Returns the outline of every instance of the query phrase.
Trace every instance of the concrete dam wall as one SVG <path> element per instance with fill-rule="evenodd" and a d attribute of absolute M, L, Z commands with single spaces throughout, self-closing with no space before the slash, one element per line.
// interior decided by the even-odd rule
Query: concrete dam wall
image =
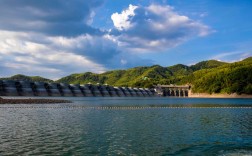
<path fill-rule="evenodd" d="M 75 84 L 55 83 L 34 82 L 26 81 L 1 80 L 0 81 L 0 96 L 38 96 L 45 97 L 49 96 L 56 97 L 60 96 L 71 97 L 73 96 L 78 97 L 150 97 L 155 96 L 157 95 L 155 91 L 151 89 L 143 88 L 118 87 L 115 87 L 107 85 L 94 85 L 90 84 L 80 85 Z"/>

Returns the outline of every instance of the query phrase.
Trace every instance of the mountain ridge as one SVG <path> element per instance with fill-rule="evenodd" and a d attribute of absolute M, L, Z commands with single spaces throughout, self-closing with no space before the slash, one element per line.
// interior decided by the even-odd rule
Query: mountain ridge
<path fill-rule="evenodd" d="M 145 66 L 131 68 L 124 70 L 113 70 L 98 74 L 90 72 L 81 73 L 77 73 L 66 76 L 54 81 L 41 77 L 31 77 L 23 75 L 15 75 L 9 78 L 0 78 L 3 79 L 30 80 L 35 81 L 39 80 L 45 82 L 69 83 L 70 84 L 85 84 L 90 83 L 95 84 L 97 83 L 102 84 L 106 84 L 116 86 L 137 87 L 141 87 L 150 88 L 158 84 L 176 84 L 180 85 L 187 84 L 192 84 L 194 92 L 205 93 L 236 93 L 240 94 L 244 93 L 248 94 L 252 94 L 252 56 L 241 61 L 236 62 L 232 63 L 228 63 L 215 60 L 202 61 L 190 66 L 179 64 L 167 67 L 163 67 L 159 65 Z"/>
<path fill-rule="evenodd" d="M 47 82 L 52 82 L 54 81 L 43 77 L 37 76 L 28 76 L 20 74 L 16 74 L 18 75 L 14 75 L 10 77 L 6 77 L 0 78 L 0 80 L 11 80 L 26 81 L 32 81 Z"/>

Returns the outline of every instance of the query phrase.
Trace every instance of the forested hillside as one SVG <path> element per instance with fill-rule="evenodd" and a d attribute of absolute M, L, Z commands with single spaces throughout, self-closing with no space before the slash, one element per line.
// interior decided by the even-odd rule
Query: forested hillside
<path fill-rule="evenodd" d="M 151 87 L 157 84 L 180 84 L 189 83 L 189 81 L 186 81 L 187 77 L 193 74 L 193 72 L 198 70 L 215 68 L 227 64 L 227 63 L 211 60 L 209 61 L 203 61 L 196 64 L 192 66 L 187 66 L 182 64 L 178 64 L 173 66 L 168 67 L 164 67 L 156 65 L 149 67 L 137 67 L 126 70 L 116 70 L 107 72 L 100 74 L 96 74 L 88 72 L 87 73 L 73 74 L 69 76 L 59 79 L 57 82 L 86 84 L 84 83 L 94 83 L 107 84 L 117 86 L 122 86 L 145 87 Z"/>
<path fill-rule="evenodd" d="M 210 93 L 236 93 L 241 94 L 243 93 L 248 94 L 252 94 L 252 58 L 249 58 L 239 62 L 223 65 L 217 68 L 200 70 L 193 73 L 193 74 L 186 78 L 192 85 L 193 83 L 193 90 L 194 92 L 205 93 L 205 92 Z"/>
<path fill-rule="evenodd" d="M 25 81 L 31 81 L 46 82 L 53 82 L 53 80 L 52 80 L 38 76 L 27 76 L 19 74 L 17 75 L 15 75 L 10 77 L 4 78 L 0 78 L 0 80 L 10 80 Z"/>
<path fill-rule="evenodd" d="M 106 72 L 101 74 L 97 74 L 89 72 L 69 75 L 58 80 L 56 82 L 60 83 L 79 84 L 83 84 L 90 83 L 94 84 L 98 83 L 103 84 L 107 84 L 115 86 L 145 87 L 150 88 L 154 85 L 161 84 L 176 84 L 181 85 L 188 84 L 192 85 L 193 92 L 204 93 L 225 93 L 252 94 L 252 56 L 242 61 L 233 63 L 227 63 L 214 60 L 203 61 L 191 66 L 187 66 L 182 64 L 178 64 L 173 66 L 168 67 L 164 67 L 157 65 L 152 66 L 148 67 L 138 67 L 132 68 L 125 70 L 115 70 Z M 9 78 L 1 78 L 3 79 L 22 80 L 37 81 L 50 82 L 54 81 L 48 79 L 36 76 L 37 77 L 31 77 L 23 75 L 16 75 Z"/>

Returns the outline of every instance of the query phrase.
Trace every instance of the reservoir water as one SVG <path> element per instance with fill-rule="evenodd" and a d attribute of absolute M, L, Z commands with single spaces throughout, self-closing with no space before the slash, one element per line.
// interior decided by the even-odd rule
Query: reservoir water
<path fill-rule="evenodd" d="M 220 155 L 224 156 L 245 155 L 252 155 L 252 99 L 210 99 L 168 98 L 80 98 L 63 98 L 72 100 L 74 103 L 65 104 L 9 105 L 0 105 L 0 155 L 184 155 L 188 156 L 193 155 L 205 156 Z"/>

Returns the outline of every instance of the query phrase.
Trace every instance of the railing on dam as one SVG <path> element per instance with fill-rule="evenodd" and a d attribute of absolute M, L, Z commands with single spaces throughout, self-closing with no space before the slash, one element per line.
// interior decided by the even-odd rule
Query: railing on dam
<path fill-rule="evenodd" d="M 115 87 L 107 85 L 95 85 L 89 84 L 81 85 L 77 84 L 55 83 L 36 82 L 24 81 L 2 80 L 0 80 L 0 96 L 55 96 L 62 96 L 89 97 L 142 97 L 150 97 L 155 96 L 157 95 L 154 89 L 142 88 L 119 87 Z"/>
<path fill-rule="evenodd" d="M 160 85 L 155 86 L 155 90 L 157 94 L 157 95 L 162 96 L 168 96 L 183 97 L 188 97 L 189 91 L 191 88 L 191 86 L 187 85 L 182 86 L 176 85 L 162 85 L 158 84 Z"/>

